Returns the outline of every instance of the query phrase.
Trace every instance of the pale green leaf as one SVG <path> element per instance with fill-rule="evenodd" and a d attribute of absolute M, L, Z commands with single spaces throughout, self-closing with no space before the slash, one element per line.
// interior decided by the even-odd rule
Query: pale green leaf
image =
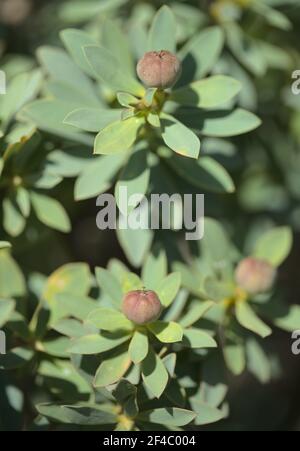
<path fill-rule="evenodd" d="M 140 117 L 132 117 L 122 121 L 117 121 L 109 125 L 99 132 L 95 140 L 94 149 L 94 154 L 104 154 L 108 155 L 120 152 L 124 152 L 131 148 L 136 140 L 140 128 L 144 122 L 144 119 Z"/>
<path fill-rule="evenodd" d="M 136 364 L 137 364 L 143 361 L 146 357 L 148 353 L 149 347 L 149 345 L 147 333 L 140 331 L 136 330 L 134 334 L 130 343 L 129 348 L 129 354 L 132 361 Z"/>
<path fill-rule="evenodd" d="M 164 307 L 168 307 L 172 302 L 175 298 L 180 288 L 181 282 L 181 274 L 177 272 L 178 273 L 173 273 L 164 278 L 160 284 L 157 290 L 157 293 L 161 302 Z"/>
<path fill-rule="evenodd" d="M 167 50 L 175 54 L 176 48 L 176 25 L 175 18 L 172 11 L 168 6 L 165 5 L 159 9 L 154 18 L 150 30 L 148 40 L 148 51 L 154 51 Z"/>
<path fill-rule="evenodd" d="M 38 218 L 43 224 L 54 229 L 65 233 L 70 232 L 71 228 L 71 224 L 68 216 L 64 208 L 57 200 L 45 195 L 35 192 L 31 191 L 30 195 L 33 207 Z"/>
<path fill-rule="evenodd" d="M 288 227 L 277 227 L 266 232 L 259 238 L 255 245 L 253 252 L 253 256 L 257 258 L 265 260 L 276 267 L 281 265 L 290 253 L 292 247 L 293 239 L 292 230 Z"/>
<path fill-rule="evenodd" d="M 171 343 L 178 342 L 182 341 L 183 335 L 183 330 L 180 324 L 174 322 L 156 321 L 148 325 L 148 329 L 155 335 L 157 339 L 163 343 Z"/>
<path fill-rule="evenodd" d="M 240 324 L 247 329 L 257 334 L 263 338 L 265 338 L 270 335 L 272 331 L 269 326 L 266 325 L 256 314 L 252 309 L 248 303 L 243 301 L 237 303 L 235 310 L 237 319 Z"/>
<path fill-rule="evenodd" d="M 202 108 L 215 108 L 226 103 L 235 97 L 241 89 L 241 85 L 240 82 L 231 77 L 220 75 L 215 75 L 203 80 L 194 82 L 189 85 L 174 91 L 171 95 L 171 99 L 180 104 L 187 106 L 192 106 Z"/>

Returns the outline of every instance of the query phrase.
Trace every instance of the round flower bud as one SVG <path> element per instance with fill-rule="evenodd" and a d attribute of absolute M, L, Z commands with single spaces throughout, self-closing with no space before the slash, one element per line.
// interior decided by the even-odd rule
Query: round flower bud
<path fill-rule="evenodd" d="M 130 320 L 137 324 L 142 325 L 154 321 L 159 317 L 161 313 L 162 307 L 161 303 L 157 295 L 154 291 L 136 290 L 128 293 L 124 298 L 122 304 L 122 310 L 125 316 Z"/>
<path fill-rule="evenodd" d="M 181 73 L 181 64 L 177 56 L 170 52 L 165 50 L 155 51 L 147 52 L 139 61 L 137 65 L 137 74 L 140 79 L 147 87 L 160 88 L 164 89 L 172 87 L 178 79 Z"/>
<path fill-rule="evenodd" d="M 250 294 L 254 295 L 260 293 L 270 290 L 274 282 L 276 275 L 276 269 L 270 264 L 266 261 L 251 257 L 248 257 L 241 261 L 238 266 L 235 273 L 235 278 L 238 285 Z"/>

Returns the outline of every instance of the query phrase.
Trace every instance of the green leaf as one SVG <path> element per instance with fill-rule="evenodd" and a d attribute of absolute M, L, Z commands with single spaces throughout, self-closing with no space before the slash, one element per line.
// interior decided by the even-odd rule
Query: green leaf
<path fill-rule="evenodd" d="M 114 332 L 120 330 L 131 330 L 133 326 L 132 324 L 122 313 L 112 309 L 101 307 L 94 310 L 87 316 L 86 321 L 87 323 L 91 323 L 101 330 L 110 331 Z"/>
<path fill-rule="evenodd" d="M 183 335 L 183 330 L 180 324 L 174 322 L 156 321 L 148 325 L 148 329 L 155 335 L 157 339 L 163 343 L 171 343 L 178 342 L 182 341 Z"/>
<path fill-rule="evenodd" d="M 69 353 L 68 349 L 70 342 L 69 338 L 67 337 L 60 337 L 52 339 L 47 339 L 47 340 L 40 343 L 38 343 L 38 350 L 51 356 L 56 357 L 66 358 L 69 357 Z"/>
<path fill-rule="evenodd" d="M 168 373 L 166 369 L 159 356 L 155 354 L 152 348 L 149 348 L 148 354 L 146 358 L 142 363 L 142 377 L 145 384 L 151 392 L 156 398 L 160 398 L 165 389 L 168 382 Z"/>
<path fill-rule="evenodd" d="M 81 296 L 85 296 L 89 292 L 91 285 L 91 277 L 89 267 L 86 263 L 70 263 L 59 268 L 50 275 L 45 286 L 42 297 L 50 303 L 58 293 L 69 293 L 74 295 L 76 300 Z M 72 303 L 73 296 L 68 296 Z"/>
<path fill-rule="evenodd" d="M 162 137 L 166 145 L 174 151 L 180 155 L 196 159 L 198 158 L 200 150 L 200 141 L 198 137 L 188 128 L 183 124 L 171 116 L 165 114 L 161 114 Z"/>
<path fill-rule="evenodd" d="M 34 355 L 33 351 L 29 349 L 20 347 L 16 347 L 7 352 L 5 355 L 0 355 L 0 369 L 3 370 L 11 370 L 23 367 L 23 366 L 31 360 Z"/>
<path fill-rule="evenodd" d="M 176 48 L 176 25 L 175 18 L 172 11 L 168 6 L 164 5 L 159 9 L 154 18 L 150 30 L 148 40 L 148 51 L 154 51 L 167 50 L 175 54 Z"/>
<path fill-rule="evenodd" d="M 196 162 L 189 159 L 183 159 L 173 154 L 172 157 L 166 159 L 167 163 L 172 167 L 174 171 L 194 186 L 206 189 L 213 192 L 222 193 L 226 192 L 231 193 L 235 191 L 234 183 L 230 175 L 223 166 L 222 166 L 215 160 L 207 156 L 203 156 Z"/>
<path fill-rule="evenodd" d="M 3 226 L 6 232 L 13 237 L 17 237 L 23 232 L 26 225 L 26 221 L 17 204 L 16 203 L 16 199 L 15 195 L 11 194 L 11 196 L 4 198 L 3 203 Z"/>
<path fill-rule="evenodd" d="M 136 364 L 137 364 L 143 361 L 146 357 L 148 353 L 149 347 L 149 345 L 147 333 L 140 331 L 136 330 L 134 334 L 130 343 L 129 348 L 129 355 L 132 361 Z"/>
<path fill-rule="evenodd" d="M 247 329 L 257 334 L 263 338 L 265 338 L 270 335 L 272 331 L 269 326 L 266 325 L 256 314 L 252 309 L 247 302 L 237 302 L 235 310 L 237 319 L 240 324 Z"/>
<path fill-rule="evenodd" d="M 95 45 L 96 43 L 94 39 L 87 33 L 81 30 L 77 29 L 66 29 L 61 32 L 60 36 L 65 46 L 72 57 L 75 63 L 84 71 L 91 76 L 95 76 L 94 72 L 90 67 L 86 59 L 83 51 L 83 47 L 89 45 Z"/>
<path fill-rule="evenodd" d="M 186 106 L 192 106 L 202 108 L 214 108 L 226 103 L 235 97 L 241 89 L 241 85 L 240 82 L 231 77 L 220 75 L 215 75 L 203 80 L 194 82 L 189 85 L 174 91 L 171 95 L 171 100 Z"/>
<path fill-rule="evenodd" d="M 299 330 L 300 322 L 300 306 L 298 305 L 291 305 L 288 309 L 287 313 L 274 318 L 273 319 L 274 324 L 278 327 L 286 331 L 291 332 L 296 331 L 294 330 Z"/>
<path fill-rule="evenodd" d="M 118 207 L 124 215 L 129 215 L 140 202 L 140 200 L 136 198 L 136 202 L 129 205 L 127 205 L 127 201 L 131 196 L 138 195 L 144 196 L 147 192 L 150 178 L 150 169 L 147 163 L 147 150 L 143 147 L 133 152 L 130 157 L 120 176 L 115 188 L 115 196 Z M 126 189 L 127 190 L 125 206 L 123 200 L 122 191 Z"/>
<path fill-rule="evenodd" d="M 271 363 L 268 358 L 263 349 L 260 345 L 257 340 L 251 338 L 246 341 L 247 366 L 247 369 L 262 383 L 268 383 L 271 378 Z"/>
<path fill-rule="evenodd" d="M 173 273 L 167 276 L 160 284 L 157 290 L 157 293 L 161 302 L 163 306 L 164 307 L 168 307 L 172 302 L 175 298 L 180 288 L 181 282 L 181 274 L 177 272 L 178 273 Z"/>
<path fill-rule="evenodd" d="M 120 307 L 121 302 L 123 297 L 123 293 L 122 288 L 117 278 L 113 274 L 106 270 L 101 268 L 96 268 L 96 278 L 99 286 L 110 299 L 112 303 L 116 308 Z"/>
<path fill-rule="evenodd" d="M 100 2 L 96 0 L 85 0 L 83 3 L 82 0 L 73 0 L 72 4 L 66 3 L 62 4 L 59 10 L 59 18 L 64 22 L 75 24 L 74 23 L 82 24 L 93 19 L 98 16 L 103 14 L 105 15 L 111 13 L 115 9 L 125 4 L 127 0 L 103 0 Z"/>
<path fill-rule="evenodd" d="M 84 323 L 84 324 L 76 319 L 69 318 L 65 318 L 59 320 L 52 325 L 52 328 L 61 334 L 71 338 L 78 338 L 92 333 L 97 332 L 97 328 L 89 323 Z"/>
<path fill-rule="evenodd" d="M 290 253 L 292 247 L 293 239 L 292 230 L 288 227 L 278 227 L 268 231 L 261 236 L 256 243 L 252 254 L 254 257 L 262 259 L 277 267 L 281 265 Z"/>
<path fill-rule="evenodd" d="M 142 290 L 144 287 L 143 283 L 139 277 L 134 273 L 127 272 L 123 275 L 122 280 L 122 290 L 124 294 L 126 294 L 130 291 L 138 290 Z"/>
<path fill-rule="evenodd" d="M 99 102 L 97 98 L 96 92 L 92 83 L 90 80 L 72 60 L 66 52 L 63 49 L 47 46 L 38 49 L 38 57 L 43 67 L 45 67 L 51 78 L 53 80 L 65 83 L 84 95 L 86 100 L 86 106 L 99 106 Z"/>
<path fill-rule="evenodd" d="M 113 413 L 105 410 L 101 410 L 101 408 L 95 405 L 84 405 L 80 406 L 64 405 L 58 405 L 47 403 L 42 404 L 38 404 L 37 409 L 40 414 L 48 418 L 55 423 L 76 424 L 74 425 L 92 426 L 114 424 L 117 422 L 117 416 Z"/>
<path fill-rule="evenodd" d="M 0 250 L 5 249 L 11 248 L 11 244 L 9 242 L 5 241 L 0 241 Z"/>
<path fill-rule="evenodd" d="M 203 30 L 189 41 L 180 51 L 179 55 L 183 62 L 183 71 L 181 79 L 179 81 L 180 86 L 187 84 L 194 79 L 200 79 L 210 72 L 218 60 L 224 44 L 224 34 L 222 28 L 218 26 L 214 26 Z"/>
<path fill-rule="evenodd" d="M 94 387 L 104 387 L 112 384 L 116 382 L 123 377 L 129 368 L 131 363 L 131 360 L 127 351 L 114 355 L 101 363 L 96 373 L 94 381 Z"/>
<path fill-rule="evenodd" d="M 154 235 L 152 230 L 146 230 L 140 229 L 134 230 L 130 229 L 125 229 L 117 228 L 117 236 L 120 244 L 127 258 L 132 265 L 137 268 L 142 265 L 151 247 Z"/>
<path fill-rule="evenodd" d="M 0 250 L 0 297 L 3 298 L 19 297 L 24 295 L 26 291 L 25 279 L 19 267 L 15 261 L 11 256 L 7 250 L 3 249 L 4 250 Z"/>
<path fill-rule="evenodd" d="M 10 299 L 0 299 L 0 329 L 10 318 L 12 313 L 13 313 L 15 306 L 15 301 L 14 301 Z"/>
<path fill-rule="evenodd" d="M 220 410 L 215 407 L 209 405 L 200 401 L 193 399 L 191 401 L 191 405 L 196 415 L 195 422 L 197 426 L 210 424 L 218 421 L 224 418 L 224 413 Z"/>
<path fill-rule="evenodd" d="M 79 143 L 90 146 L 93 141 L 92 137 L 84 133 L 80 133 L 77 129 L 72 126 L 64 124 L 63 122 L 68 113 L 74 109 L 74 104 L 71 105 L 68 103 L 57 100 L 38 100 L 26 105 L 19 114 L 19 118 L 32 122 L 37 125 L 38 128 L 45 131 L 61 137 L 66 138 Z"/>
<path fill-rule="evenodd" d="M 117 99 L 120 104 L 126 108 L 130 108 L 135 105 L 139 102 L 139 99 L 134 96 L 131 94 L 124 92 L 118 92 L 117 95 Z"/>
<path fill-rule="evenodd" d="M 147 258 L 143 267 L 142 272 L 142 279 L 146 288 L 154 290 L 158 288 L 160 284 L 167 275 L 167 261 L 166 254 L 164 249 L 155 247 L 150 253 Z"/>
<path fill-rule="evenodd" d="M 261 125 L 261 121 L 255 114 L 239 108 L 234 110 L 230 110 L 222 109 L 214 111 L 205 111 L 193 109 L 184 109 L 180 110 L 176 113 L 176 117 L 185 124 L 205 136 L 218 137 L 226 137 L 240 135 L 252 131 Z"/>
<path fill-rule="evenodd" d="M 223 352 L 225 361 L 227 367 L 233 374 L 237 376 L 241 374 L 245 370 L 246 364 L 246 360 L 244 344 L 239 341 L 230 341 L 232 340 L 226 342 L 223 348 Z"/>
<path fill-rule="evenodd" d="M 226 24 L 225 28 L 227 39 L 227 44 L 230 50 L 239 62 L 255 75 L 259 77 L 263 76 L 265 74 L 267 67 L 266 60 L 260 46 L 260 42 L 256 39 L 252 38 L 249 34 L 246 34 L 242 28 L 240 28 L 238 24 L 230 20 L 230 24 Z"/>
<path fill-rule="evenodd" d="M 143 421 L 160 424 L 165 424 L 171 426 L 184 426 L 190 423 L 196 416 L 193 411 L 177 408 L 171 407 L 169 408 L 160 408 L 140 413 L 137 417 L 138 420 Z"/>
<path fill-rule="evenodd" d="M 71 400 L 75 393 L 75 398 L 79 394 L 90 394 L 91 389 L 88 383 L 78 373 L 70 362 L 57 359 L 50 360 L 43 360 L 40 364 L 38 370 L 38 375 L 42 376 L 46 386 L 50 387 L 51 392 L 55 392 L 55 396 L 58 396 L 63 399 L 69 396 Z"/>
<path fill-rule="evenodd" d="M 94 149 L 94 154 L 100 154 L 109 155 L 115 153 L 121 152 L 125 152 L 132 147 L 137 138 L 138 132 L 140 128 L 144 122 L 144 119 L 140 117 L 132 117 L 122 121 L 117 121 L 109 125 L 102 130 L 97 136 L 95 140 Z"/>
<path fill-rule="evenodd" d="M 38 218 L 43 224 L 54 229 L 62 232 L 67 233 L 71 231 L 71 224 L 68 216 L 64 208 L 57 200 L 47 196 L 31 191 L 30 195 L 34 210 Z"/>
<path fill-rule="evenodd" d="M 99 46 L 84 46 L 84 52 L 88 61 L 98 78 L 114 90 L 128 92 L 134 95 L 141 96 L 144 94 L 144 88 L 135 78 L 131 77 L 129 73 L 124 73 L 124 72 L 117 59 L 111 52 Z"/>
<path fill-rule="evenodd" d="M 126 341 L 130 338 L 128 335 L 117 334 L 105 335 L 89 335 L 78 338 L 71 341 L 71 344 L 68 348 L 68 352 L 76 354 L 88 355 L 102 353 L 112 349 L 118 346 Z"/>
<path fill-rule="evenodd" d="M 14 115 L 28 102 L 34 98 L 40 89 L 42 78 L 41 70 L 37 70 L 30 73 L 25 73 L 18 75 L 9 83 L 6 95 L 1 100 L 0 112 L 0 116 L 5 124 L 8 124 Z"/>
<path fill-rule="evenodd" d="M 232 259 L 233 255 L 233 246 L 231 243 L 225 228 L 223 228 L 222 224 L 215 220 L 211 218 L 205 218 L 205 235 L 201 243 L 201 249 L 203 253 L 205 260 L 208 260 L 213 263 L 224 264 Z"/>
<path fill-rule="evenodd" d="M 90 313 L 97 308 L 97 303 L 90 298 L 82 295 L 77 295 L 70 291 L 54 293 L 49 298 L 48 297 L 53 317 L 52 320 L 52 324 L 56 324 L 58 320 L 67 316 L 71 316 L 81 321 L 85 321 L 85 320 Z M 74 287 L 77 286 L 75 282 Z"/>
<path fill-rule="evenodd" d="M 189 328 L 189 329 L 184 330 L 184 334 L 182 344 L 185 346 L 192 348 L 214 348 L 218 347 L 216 342 L 209 334 L 198 329 L 193 328 Z"/>
<path fill-rule="evenodd" d="M 111 187 L 117 174 L 127 157 L 127 153 L 122 153 L 120 154 L 103 156 L 95 158 L 91 163 L 84 168 L 75 183 L 75 201 L 83 200 L 91 198 L 108 191 Z"/>
<path fill-rule="evenodd" d="M 180 320 L 179 322 L 181 326 L 185 328 L 190 326 L 192 325 L 205 315 L 208 310 L 214 305 L 214 301 L 200 301 L 198 300 L 193 303 L 191 307 L 187 312 Z"/>
<path fill-rule="evenodd" d="M 167 355 L 162 359 L 163 363 L 167 370 L 171 378 L 173 378 L 175 375 L 175 369 L 176 365 L 177 357 L 176 353 L 171 353 Z"/>
<path fill-rule="evenodd" d="M 89 132 L 98 132 L 106 127 L 113 122 L 121 120 L 122 109 L 115 109 L 107 110 L 109 109 L 89 108 L 78 108 L 68 113 L 63 122 L 65 124 L 70 125 L 82 130 Z"/>
<path fill-rule="evenodd" d="M 122 69 L 127 73 L 134 75 L 135 73 L 134 63 L 133 60 L 127 37 L 123 32 L 121 28 L 117 22 L 111 20 L 105 19 L 102 28 L 102 44 L 104 48 L 110 51 L 112 55 L 116 58 Z"/>

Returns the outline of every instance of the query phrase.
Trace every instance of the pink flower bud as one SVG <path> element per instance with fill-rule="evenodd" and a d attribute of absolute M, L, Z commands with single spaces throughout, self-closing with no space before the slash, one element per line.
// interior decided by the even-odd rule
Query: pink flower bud
<path fill-rule="evenodd" d="M 137 324 L 142 325 L 154 321 L 159 317 L 161 313 L 162 307 L 161 303 L 157 295 L 154 291 L 136 290 L 128 293 L 124 298 L 122 304 L 122 310 L 125 316 L 130 320 Z"/>
<path fill-rule="evenodd" d="M 181 73 L 181 64 L 177 56 L 170 52 L 165 50 L 155 51 L 147 52 L 139 61 L 137 65 L 137 74 L 141 81 L 148 87 L 161 88 L 163 89 L 171 87 L 176 83 Z"/>
<path fill-rule="evenodd" d="M 251 257 L 248 257 L 241 261 L 238 266 L 235 273 L 235 277 L 236 281 L 239 286 L 250 294 L 254 295 L 260 293 L 270 290 L 274 282 L 276 275 L 276 269 L 270 264 L 266 261 Z"/>

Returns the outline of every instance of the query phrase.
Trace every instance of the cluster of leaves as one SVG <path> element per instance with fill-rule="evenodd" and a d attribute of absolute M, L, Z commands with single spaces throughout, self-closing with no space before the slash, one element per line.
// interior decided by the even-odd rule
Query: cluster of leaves
<path fill-rule="evenodd" d="M 298 305 L 286 305 L 277 284 L 271 292 L 251 296 L 238 286 L 234 276 L 237 265 L 245 256 L 255 256 L 279 268 L 289 254 L 293 243 L 291 228 L 275 224 L 288 222 L 299 229 L 299 106 L 287 89 L 278 95 L 300 57 L 294 46 L 285 37 L 293 24 L 280 8 L 294 5 L 294 0 L 215 0 L 203 2 L 201 9 L 193 2 L 172 2 L 156 11 L 153 2 L 75 0 L 60 3 L 57 16 L 61 27 L 83 26 L 85 30 L 68 28 L 59 33 L 64 47 L 44 46 L 36 50 L 40 69 L 35 69 L 32 58 L 17 56 L 9 57 L 3 67 L 8 77 L 8 92 L 0 100 L 0 195 L 2 206 L 0 225 L 0 240 L 0 328 L 6 331 L 8 351 L 0 360 L 0 402 L 8 416 L 0 414 L 0 428 L 43 430 L 49 428 L 99 430 L 178 430 L 203 426 L 227 418 L 230 412 L 226 399 L 229 374 L 236 376 L 248 371 L 264 384 L 274 378 L 274 361 L 278 369 L 277 356 L 266 350 L 262 339 L 271 336 L 271 326 L 290 331 L 300 328 L 300 310 Z M 119 260 L 111 259 L 106 269 L 97 267 L 93 276 L 87 263 L 71 263 L 61 266 L 60 257 L 55 262 L 56 271 L 46 278 L 34 257 L 24 256 L 45 227 L 67 233 L 71 232 L 72 206 L 63 195 L 69 186 L 67 179 L 75 180 L 74 201 L 85 201 L 113 189 L 119 206 L 119 186 L 126 186 L 129 194 L 205 192 L 208 215 L 228 219 L 221 222 L 206 217 L 204 239 L 196 246 L 183 245 L 180 234 L 148 231 L 117 230 L 117 237 L 129 263 L 137 270 L 134 274 Z M 145 89 L 135 76 L 135 63 L 146 51 L 162 49 L 176 53 L 182 63 L 182 76 L 171 90 Z M 136 326 L 121 313 L 121 301 L 126 292 L 144 288 L 156 291 L 163 305 L 162 318 L 144 326 Z M 263 214 L 264 218 L 244 216 L 244 211 Z M 227 200 L 238 188 L 231 206 Z"/>

